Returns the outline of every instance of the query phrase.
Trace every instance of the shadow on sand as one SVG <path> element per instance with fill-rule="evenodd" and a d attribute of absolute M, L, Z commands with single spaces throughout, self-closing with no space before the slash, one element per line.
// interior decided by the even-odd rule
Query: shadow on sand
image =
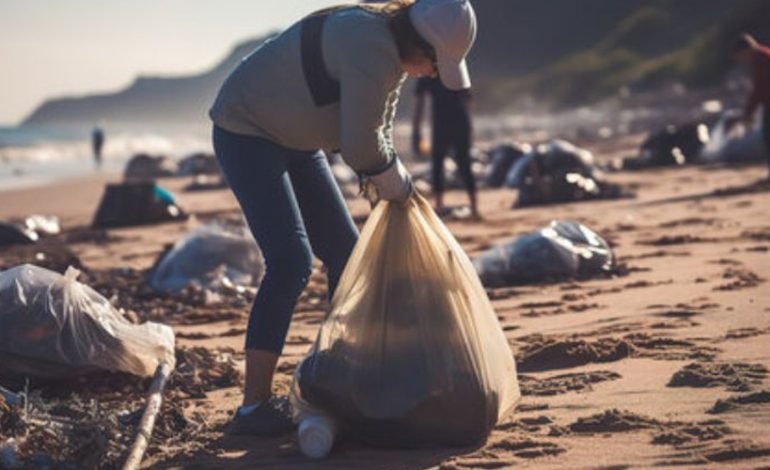
<path fill-rule="evenodd" d="M 770 192 L 770 181 L 763 179 L 741 186 L 733 186 L 717 189 L 712 191 L 684 196 L 679 196 L 643 202 L 633 205 L 640 206 L 652 206 L 684 202 L 697 201 L 707 199 L 720 198 L 767 192 Z"/>
<path fill-rule="evenodd" d="M 393 469 L 406 470 L 418 470 L 435 467 L 447 459 L 476 451 L 480 447 L 409 450 L 380 449 L 362 446 L 345 440 L 335 447 L 329 458 L 320 461 L 310 460 L 301 453 L 293 433 L 284 437 L 272 439 L 225 435 L 210 444 L 210 448 L 217 455 L 197 455 L 192 458 L 178 458 L 153 467 L 158 468 L 208 469 L 217 468 L 239 469 L 254 468 L 306 469 L 346 469 L 389 470 Z"/>

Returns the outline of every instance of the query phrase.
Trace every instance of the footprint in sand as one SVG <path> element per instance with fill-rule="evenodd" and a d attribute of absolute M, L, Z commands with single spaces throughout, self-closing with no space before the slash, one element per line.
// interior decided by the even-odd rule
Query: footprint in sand
<path fill-rule="evenodd" d="M 561 454 L 567 450 L 555 443 L 547 441 L 540 441 L 527 438 L 520 439 L 512 438 L 508 438 L 493 443 L 487 447 L 492 450 L 508 452 L 519 458 L 530 459 Z"/>
<path fill-rule="evenodd" d="M 292 335 L 287 338 L 285 343 L 288 345 L 308 345 L 314 343 L 309 337 L 301 335 Z"/>
<path fill-rule="evenodd" d="M 533 459 L 556 455 L 566 452 L 566 449 L 553 442 L 542 440 L 536 440 L 523 435 L 509 436 L 500 439 L 490 441 L 486 446 L 472 453 L 452 458 L 442 463 L 440 467 L 443 470 L 468 469 L 500 469 L 514 467 L 521 463 L 521 459 Z"/>
<path fill-rule="evenodd" d="M 680 245 L 696 243 L 714 242 L 719 240 L 713 238 L 709 238 L 697 236 L 695 235 L 685 234 L 683 235 L 665 235 L 657 238 L 641 240 L 636 243 L 640 245 L 663 246 Z"/>
<path fill-rule="evenodd" d="M 684 319 L 688 319 L 702 314 L 703 313 L 691 310 L 669 310 L 664 312 L 656 313 L 655 316 L 666 318 Z"/>
<path fill-rule="evenodd" d="M 724 284 L 714 287 L 714 291 L 733 291 L 748 288 L 756 287 L 766 281 L 755 273 L 747 269 L 730 267 L 722 274 L 722 278 L 730 281 Z"/>
<path fill-rule="evenodd" d="M 488 296 L 491 301 L 500 300 L 518 296 L 520 292 L 514 288 L 491 288 L 486 291 Z"/>
<path fill-rule="evenodd" d="M 680 445 L 685 443 L 717 440 L 732 433 L 732 429 L 720 420 L 710 420 L 698 422 L 661 421 L 651 417 L 641 415 L 625 410 L 612 409 L 587 417 L 580 418 L 565 428 L 555 429 L 556 432 L 564 432 L 576 434 L 607 434 L 637 431 L 651 429 L 657 431 L 652 440 L 652 444 Z"/>
<path fill-rule="evenodd" d="M 746 328 L 742 328 L 734 329 L 730 330 L 725 334 L 724 339 L 742 339 L 761 335 L 770 333 L 770 328 L 764 330 L 751 327 Z"/>
<path fill-rule="evenodd" d="M 672 251 L 659 250 L 651 252 L 643 253 L 636 255 L 630 255 L 622 257 L 623 261 L 637 260 L 654 258 L 667 257 L 682 257 L 691 256 L 691 253 L 687 251 Z"/>
<path fill-rule="evenodd" d="M 532 372 L 576 367 L 590 363 L 613 362 L 629 357 L 633 354 L 633 346 L 625 341 L 612 338 L 606 338 L 591 342 L 575 338 L 560 340 L 547 340 L 540 344 L 534 344 L 526 346 L 517 356 L 517 362 L 518 370 L 522 372 Z"/>
<path fill-rule="evenodd" d="M 737 260 L 730 259 L 724 258 L 720 258 L 720 259 L 708 261 L 709 264 L 725 265 L 730 266 L 741 266 L 744 264 L 743 263 Z"/>
<path fill-rule="evenodd" d="M 745 440 L 726 439 L 709 445 L 686 446 L 681 453 L 671 455 L 669 459 L 659 462 L 658 465 L 663 466 L 680 467 L 684 466 L 693 467 L 711 463 L 721 464 L 721 468 L 734 468 L 739 465 L 743 468 L 767 468 L 759 465 L 760 461 L 755 461 L 753 466 L 748 466 L 751 460 L 770 456 L 770 447 Z"/>
<path fill-rule="evenodd" d="M 760 228 L 761 229 L 748 230 L 741 233 L 742 238 L 751 240 L 756 241 L 770 241 L 770 227 Z"/>
<path fill-rule="evenodd" d="M 676 339 L 663 336 L 654 336 L 644 333 L 633 333 L 620 338 L 602 338 L 590 341 L 575 337 L 563 338 L 535 335 L 518 339 L 526 344 L 516 353 L 518 370 L 522 372 L 533 372 L 576 367 L 591 363 L 601 363 L 612 362 L 631 357 L 648 357 L 663 360 L 682 360 L 686 359 L 705 360 L 712 360 L 720 350 L 716 348 L 699 345 L 691 341 Z"/>
<path fill-rule="evenodd" d="M 674 309 L 653 314 L 653 316 L 667 319 L 668 321 L 657 322 L 650 325 L 649 327 L 653 329 L 674 329 L 692 327 L 700 324 L 692 319 L 702 314 L 702 312 L 684 309 Z"/>
<path fill-rule="evenodd" d="M 290 360 L 288 361 L 284 361 L 280 362 L 276 368 L 276 371 L 281 374 L 293 375 L 298 365 L 298 361 L 294 360 L 295 361 Z"/>
<path fill-rule="evenodd" d="M 740 395 L 736 395 L 726 399 L 718 399 L 709 411 L 707 412 L 711 414 L 717 414 L 736 411 L 753 411 L 765 407 L 770 404 L 770 391 L 766 390 L 753 393 Z"/>
<path fill-rule="evenodd" d="M 519 382 L 520 388 L 523 396 L 550 396 L 572 392 L 587 392 L 592 390 L 592 385 L 603 382 L 619 379 L 621 375 L 611 371 L 603 370 L 568 374 L 563 374 L 551 377 L 540 379 L 526 375 L 519 375 Z"/>
<path fill-rule="evenodd" d="M 759 385 L 768 375 L 768 369 L 760 364 L 732 363 L 710 363 L 696 362 L 685 366 L 674 374 L 667 385 L 669 387 L 692 387 L 699 388 L 722 387 L 732 391 L 747 391 L 752 389 L 754 385 Z"/>
<path fill-rule="evenodd" d="M 623 287 L 625 289 L 644 288 L 657 286 L 664 285 L 673 284 L 673 280 L 669 280 L 652 282 L 643 280 L 625 284 Z"/>
<path fill-rule="evenodd" d="M 660 432 L 653 437 L 652 444 L 665 445 L 672 445 L 676 447 L 691 443 L 718 440 L 733 432 L 731 428 L 719 420 L 712 420 L 698 423 L 689 424 L 683 423 L 679 425 L 671 426 L 674 428 Z"/>
<path fill-rule="evenodd" d="M 693 217 L 689 218 L 680 219 L 662 223 L 658 225 L 661 228 L 673 228 L 682 226 L 695 225 L 713 225 L 719 221 L 719 219 L 711 218 Z"/>
<path fill-rule="evenodd" d="M 612 409 L 587 417 L 579 418 L 566 428 L 573 433 L 610 433 L 625 432 L 643 429 L 654 428 L 660 425 L 660 421 L 651 418 L 633 413 L 625 410 Z"/>

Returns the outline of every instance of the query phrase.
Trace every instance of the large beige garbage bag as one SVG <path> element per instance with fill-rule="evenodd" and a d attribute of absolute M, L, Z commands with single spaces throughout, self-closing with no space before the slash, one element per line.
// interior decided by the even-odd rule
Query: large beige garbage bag
<path fill-rule="evenodd" d="M 374 209 L 351 256 L 334 297 L 330 314 L 322 326 L 317 341 L 297 371 L 293 399 L 299 415 L 309 406 L 337 418 L 349 436 L 377 445 L 416 447 L 473 444 L 484 440 L 492 428 L 513 406 L 520 396 L 513 356 L 487 296 L 469 259 L 423 197 L 416 195 L 404 205 L 382 202 Z"/>

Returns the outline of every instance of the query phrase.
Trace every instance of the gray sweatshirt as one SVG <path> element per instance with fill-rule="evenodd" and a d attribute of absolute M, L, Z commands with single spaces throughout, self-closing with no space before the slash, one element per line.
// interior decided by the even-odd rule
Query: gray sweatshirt
<path fill-rule="evenodd" d="M 404 79 L 396 43 L 385 17 L 359 8 L 352 8 L 333 13 L 325 23 L 322 39 L 322 52 L 329 75 L 340 82 L 341 96 L 339 103 L 318 107 L 314 103 L 303 74 L 300 44 L 301 30 L 299 22 L 261 46 L 243 60 L 224 83 L 210 112 L 210 117 L 217 126 L 234 133 L 263 137 L 288 148 L 300 150 L 340 150 L 344 159 L 353 169 L 366 173 L 376 172 L 386 166 L 395 156 L 393 141 L 393 122 L 400 89 Z"/>

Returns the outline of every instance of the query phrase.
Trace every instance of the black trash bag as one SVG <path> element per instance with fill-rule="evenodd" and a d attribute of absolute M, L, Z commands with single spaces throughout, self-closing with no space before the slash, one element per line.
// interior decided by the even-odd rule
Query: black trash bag
<path fill-rule="evenodd" d="M 109 228 L 124 227 L 187 219 L 188 215 L 176 203 L 172 194 L 152 182 L 125 182 L 127 183 L 111 184 L 107 185 L 92 225 L 95 228 Z"/>
<path fill-rule="evenodd" d="M 562 140 L 556 139 L 544 144 L 538 145 L 533 151 L 529 152 L 515 162 L 506 176 L 505 185 L 512 188 L 520 188 L 526 184 L 528 180 L 550 177 L 572 173 L 580 174 L 586 177 L 593 177 L 599 173 L 594 164 L 594 158 L 590 151 L 575 146 L 569 142 Z"/>
<path fill-rule="evenodd" d="M 589 151 L 579 148 L 568 142 L 560 140 L 555 140 L 542 145 L 521 158 L 514 164 L 506 177 L 506 186 L 520 189 L 514 207 L 522 207 L 599 199 L 611 199 L 630 196 L 621 186 L 604 181 L 604 173 L 595 167 L 593 156 Z"/>
<path fill-rule="evenodd" d="M 44 239 L 33 244 L 17 245 L 0 249 L 0 271 L 14 267 L 23 264 L 33 264 L 59 273 L 63 273 L 71 266 L 79 269 L 83 269 L 82 263 L 77 255 L 73 252 L 65 241 L 57 239 Z"/>
<path fill-rule="evenodd" d="M 124 180 L 152 180 L 158 178 L 169 177 L 174 176 L 177 172 L 177 164 L 165 156 L 155 156 L 141 153 L 132 157 L 127 164 L 124 173 Z"/>
<path fill-rule="evenodd" d="M 449 380 L 457 386 L 451 389 L 427 389 L 428 381 L 415 378 L 430 376 L 429 363 L 415 363 L 414 359 L 422 356 L 421 351 L 409 349 L 392 351 L 388 370 L 401 369 L 410 373 L 401 375 L 402 379 L 414 387 L 404 395 L 419 397 L 429 397 L 413 407 L 409 412 L 397 418 L 387 417 L 377 419 L 362 411 L 350 397 L 349 390 L 344 386 L 354 379 L 346 373 L 362 368 L 351 360 L 346 359 L 349 355 L 343 344 L 338 344 L 329 350 L 316 352 L 304 359 L 297 374 L 298 382 L 304 399 L 334 413 L 334 417 L 343 423 L 353 439 L 371 446 L 386 448 L 419 448 L 451 446 L 465 446 L 482 442 L 497 422 L 497 409 L 490 409 L 490 403 L 497 401 L 497 397 L 491 397 L 479 385 L 477 377 L 470 375 L 453 377 Z M 377 388 L 373 375 L 367 387 Z"/>
<path fill-rule="evenodd" d="M 601 199 L 614 199 L 633 196 L 630 192 L 624 190 L 622 186 L 604 181 L 594 176 L 585 176 L 578 173 L 558 173 L 550 175 L 537 179 L 528 179 L 519 189 L 518 197 L 514 207 L 523 207 Z"/>
<path fill-rule="evenodd" d="M 222 172 L 221 171 L 217 160 L 214 155 L 206 153 L 195 153 L 180 160 L 177 165 L 177 176 L 218 175 Z"/>
<path fill-rule="evenodd" d="M 530 146 L 526 144 L 504 144 L 494 149 L 490 154 L 490 162 L 486 171 L 485 181 L 488 186 L 496 188 L 502 187 L 506 180 L 507 176 L 514 164 L 532 150 Z"/>
<path fill-rule="evenodd" d="M 706 124 L 695 122 L 680 126 L 670 125 L 664 129 L 653 133 L 642 143 L 638 157 L 629 158 L 624 160 L 623 169 L 637 169 L 666 166 L 679 166 L 696 162 L 700 156 L 704 147 L 709 141 L 709 130 Z"/>
<path fill-rule="evenodd" d="M 38 241 L 38 237 L 37 233 L 17 224 L 4 222 L 0 222 L 0 246 L 20 245 L 27 244 L 33 244 Z"/>
<path fill-rule="evenodd" d="M 614 254 L 608 243 L 584 225 L 571 221 L 553 221 L 549 226 L 532 233 L 521 236 L 505 244 L 494 247 L 474 259 L 473 263 L 484 285 L 495 287 L 543 282 L 582 277 L 588 277 L 610 272 L 615 266 Z"/>
<path fill-rule="evenodd" d="M 0 272 L 0 376 L 24 376 L 47 379 L 66 378 L 99 370 L 120 371 L 146 377 L 152 376 L 160 362 L 166 362 L 173 367 L 175 363 L 174 334 L 170 327 L 150 322 L 140 325 L 131 324 L 100 294 L 77 281 L 78 270 L 71 268 L 63 275 L 35 266 L 26 264 Z"/>
<path fill-rule="evenodd" d="M 59 219 L 54 216 L 32 215 L 23 219 L 13 219 L 6 222 L 0 222 L 0 246 L 5 246 L 21 244 L 30 244 L 37 243 L 40 239 L 56 235 L 60 233 L 60 226 Z"/>

